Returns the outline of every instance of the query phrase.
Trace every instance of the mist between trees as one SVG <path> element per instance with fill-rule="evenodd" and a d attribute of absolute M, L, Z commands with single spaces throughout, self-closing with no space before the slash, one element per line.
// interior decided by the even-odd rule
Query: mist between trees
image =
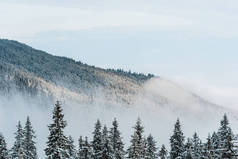
<path fill-rule="evenodd" d="M 190 139 L 185 137 L 181 128 L 181 124 L 178 118 L 175 124 L 170 140 L 170 147 L 166 148 L 165 145 L 158 147 L 158 143 L 150 133 L 147 137 L 144 134 L 144 127 L 140 118 L 138 118 L 133 128 L 134 132 L 131 136 L 130 143 L 128 147 L 125 146 L 122 135 L 119 128 L 119 123 L 116 118 L 112 121 L 112 125 L 109 128 L 101 123 L 99 119 L 96 121 L 92 135 L 92 139 L 90 142 L 87 136 L 83 137 L 79 136 L 77 144 L 76 144 L 71 136 L 66 136 L 64 130 L 67 125 L 64 115 L 61 103 L 57 101 L 53 110 L 52 123 L 48 125 L 49 133 L 47 142 L 45 146 L 45 158 L 50 159 L 123 159 L 127 158 L 134 159 L 168 159 L 166 158 L 175 159 L 236 159 L 238 156 L 238 137 L 233 132 L 231 128 L 226 113 L 220 122 L 220 126 L 216 132 L 209 134 L 205 142 L 200 139 L 198 134 L 196 132 Z M 37 154 L 35 130 L 34 130 L 29 117 L 28 116 L 24 128 L 19 120 L 15 134 L 15 142 L 11 149 L 7 149 L 7 144 L 2 134 L 0 134 L 0 159 L 35 159 L 39 158 Z"/>

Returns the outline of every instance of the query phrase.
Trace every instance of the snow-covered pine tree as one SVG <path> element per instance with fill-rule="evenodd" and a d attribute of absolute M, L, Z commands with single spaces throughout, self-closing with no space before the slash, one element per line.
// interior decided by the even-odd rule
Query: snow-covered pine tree
<path fill-rule="evenodd" d="M 121 134 L 118 128 L 118 123 L 116 119 L 115 118 L 112 124 L 114 126 L 110 129 L 109 136 L 110 142 L 112 145 L 114 155 L 113 155 L 115 159 L 123 159 L 125 158 L 124 143 L 123 144 Z"/>
<path fill-rule="evenodd" d="M 101 126 L 102 128 L 100 120 L 98 119 L 95 125 L 95 129 L 93 133 L 93 139 L 92 143 L 93 153 L 93 158 L 96 159 L 102 159 L 102 151 L 103 147 L 102 138 Z"/>
<path fill-rule="evenodd" d="M 192 156 L 192 149 L 193 145 L 192 140 L 193 139 L 187 138 L 187 140 L 185 144 L 185 149 L 184 158 L 187 159 L 193 159 Z"/>
<path fill-rule="evenodd" d="M 231 159 L 232 158 L 236 158 L 235 156 L 236 154 L 234 146 L 235 139 L 232 131 L 229 125 L 229 122 L 227 117 L 226 114 L 223 117 L 223 118 L 220 123 L 220 127 L 217 134 L 218 134 L 219 141 L 219 145 L 218 149 L 220 157 L 225 159 L 227 158 Z"/>
<path fill-rule="evenodd" d="M 143 159 L 146 158 L 147 144 L 147 139 L 144 135 L 142 142 L 142 150 L 141 154 L 142 152 L 142 157 Z"/>
<path fill-rule="evenodd" d="M 138 119 L 135 126 L 133 127 L 134 129 L 134 133 L 131 137 L 131 144 L 129 148 L 128 149 L 128 158 L 137 159 L 142 159 L 144 155 L 145 149 L 144 145 L 143 144 L 143 137 L 144 127 L 142 125 L 140 118 L 138 118 Z"/>
<path fill-rule="evenodd" d="M 198 136 L 196 132 L 195 132 L 192 139 L 192 158 L 195 159 L 200 159 L 202 156 L 202 148 L 201 150 L 202 146 L 202 145 L 201 141 Z"/>
<path fill-rule="evenodd" d="M 88 139 L 89 138 L 85 137 L 85 140 L 81 139 L 79 139 L 79 148 L 80 146 L 79 152 L 78 159 L 93 159 L 93 155 L 91 147 L 88 141 Z"/>
<path fill-rule="evenodd" d="M 208 159 L 212 158 L 212 148 L 211 135 L 209 134 L 207 138 L 207 140 L 205 144 L 203 144 L 202 151 L 202 156 L 204 159 Z"/>
<path fill-rule="evenodd" d="M 141 120 L 142 119 L 138 118 L 135 127 L 134 125 L 134 129 L 136 133 L 138 136 L 140 142 L 142 142 L 144 130 L 144 126 L 143 128 Z"/>
<path fill-rule="evenodd" d="M 174 129 L 173 134 L 170 139 L 170 144 L 171 148 L 170 153 L 170 158 L 173 159 L 181 159 L 183 156 L 185 151 L 184 146 L 184 138 L 185 138 L 181 129 L 181 127 L 179 119 L 176 120 L 178 121 L 176 121 Z"/>
<path fill-rule="evenodd" d="M 72 159 L 76 159 L 77 157 L 77 153 L 74 143 L 74 141 L 71 135 L 70 137 L 69 135 L 68 140 L 68 152 L 70 157 L 68 158 Z"/>
<path fill-rule="evenodd" d="M 83 148 L 84 142 L 82 136 L 80 136 L 78 142 L 79 146 L 78 144 L 78 154 L 77 152 L 78 159 L 82 159 L 83 157 Z"/>
<path fill-rule="evenodd" d="M 214 132 L 211 137 L 211 153 L 210 151 L 212 158 L 219 158 L 219 150 L 218 152 L 219 144 L 219 140 L 218 136 L 216 132 Z"/>
<path fill-rule="evenodd" d="M 22 151 L 22 150 L 24 146 L 24 132 L 21 124 L 19 120 L 17 127 L 17 131 L 15 133 L 16 137 L 15 135 L 15 141 L 10 153 L 11 153 L 11 158 L 14 159 L 18 159 L 19 157 L 19 152 Z M 24 157 L 24 151 L 22 152 L 23 154 Z"/>
<path fill-rule="evenodd" d="M 158 154 L 155 152 L 157 152 L 156 141 L 154 141 L 154 139 L 152 135 L 150 134 L 147 138 L 147 139 L 146 154 L 145 159 L 156 159 L 158 158 Z"/>
<path fill-rule="evenodd" d="M 202 143 L 201 146 L 201 157 L 199 158 L 204 159 L 210 159 L 211 157 L 208 152 L 206 145 L 206 143 Z M 209 156 L 209 157 L 208 158 L 208 156 Z"/>
<path fill-rule="evenodd" d="M 168 157 L 168 151 L 166 149 L 165 145 L 162 145 L 162 146 L 158 154 L 160 159 L 167 159 Z"/>
<path fill-rule="evenodd" d="M 126 158 L 133 159 L 139 159 L 139 158 L 141 159 L 141 153 L 140 155 L 141 150 L 140 149 L 140 145 L 138 145 L 138 142 L 139 138 L 136 132 L 133 133 L 135 134 L 131 136 L 131 142 L 130 140 L 131 144 L 130 147 L 128 149 L 128 157 Z"/>
<path fill-rule="evenodd" d="M 24 142 L 23 140 L 24 144 L 23 148 L 24 154 L 24 159 L 37 159 L 37 155 L 36 146 L 35 144 L 37 143 L 33 140 L 36 138 L 35 133 L 34 131 L 29 117 L 27 117 L 27 119 L 24 129 Z"/>
<path fill-rule="evenodd" d="M 9 157 L 8 154 L 7 145 L 3 135 L 0 133 L 0 159 L 7 159 Z"/>
<path fill-rule="evenodd" d="M 109 139 L 108 132 L 106 125 L 105 125 L 103 129 L 102 136 L 102 142 L 103 146 L 102 153 L 102 158 L 105 159 L 113 159 L 114 156 L 112 155 L 114 154 L 113 151 L 112 144 L 111 144 Z"/>
<path fill-rule="evenodd" d="M 70 157 L 68 151 L 68 146 L 67 148 L 68 143 L 68 139 L 64 134 L 64 128 L 65 128 L 67 124 L 65 120 L 64 119 L 64 115 L 62 111 L 63 111 L 61 105 L 59 101 L 56 102 L 53 112 L 53 115 L 52 120 L 53 118 L 53 123 L 48 126 L 50 133 L 48 137 L 47 146 L 46 150 L 45 148 L 45 153 L 47 157 L 47 159 L 67 159 Z"/>

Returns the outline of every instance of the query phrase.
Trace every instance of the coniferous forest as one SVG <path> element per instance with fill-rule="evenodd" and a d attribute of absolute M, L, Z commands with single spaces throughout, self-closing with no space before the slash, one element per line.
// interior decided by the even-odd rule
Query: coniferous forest
<path fill-rule="evenodd" d="M 73 138 L 64 134 L 64 129 L 67 125 L 67 122 L 64 118 L 62 106 L 57 100 L 53 111 L 52 122 L 48 125 L 49 133 L 46 145 L 44 150 L 45 152 L 45 158 L 50 159 L 123 159 L 127 158 L 132 159 L 234 159 L 238 158 L 237 136 L 232 132 L 227 115 L 225 113 L 220 122 L 220 126 L 217 131 L 210 134 L 208 134 L 206 141 L 202 141 L 196 131 L 193 136 L 188 138 L 185 137 L 181 128 L 181 124 L 179 118 L 175 123 L 172 134 L 169 140 L 171 144 L 167 147 L 154 139 L 154 138 L 151 134 L 147 136 L 144 135 L 144 128 L 141 119 L 138 118 L 133 128 L 135 132 L 131 135 L 130 144 L 126 147 L 124 143 L 122 134 L 121 134 L 118 121 L 115 118 L 110 127 L 103 126 L 99 119 L 96 121 L 90 141 L 88 137 L 79 136 L 78 142 L 74 142 Z M 36 139 L 34 128 L 28 116 L 24 128 L 19 120 L 15 134 L 15 142 L 11 149 L 7 149 L 7 143 L 2 134 L 0 134 L 0 159 L 38 159 L 36 145 L 35 139 Z M 160 147 L 157 145 L 163 145 Z"/>

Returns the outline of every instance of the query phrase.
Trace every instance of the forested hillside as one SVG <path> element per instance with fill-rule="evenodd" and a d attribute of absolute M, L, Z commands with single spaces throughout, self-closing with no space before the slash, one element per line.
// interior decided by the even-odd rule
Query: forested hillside
<path fill-rule="evenodd" d="M 34 49 L 24 44 L 10 40 L 0 40 L 0 74 L 1 82 L 0 87 L 3 92 L 2 93 L 10 92 L 13 88 L 21 92 L 27 93 L 31 95 L 35 95 L 54 96 L 58 94 L 57 98 L 61 98 L 63 96 L 72 96 L 72 94 L 81 96 L 86 96 L 92 98 L 97 95 L 97 90 L 101 90 L 100 94 L 105 93 L 104 96 L 112 95 L 116 100 L 128 103 L 130 102 L 129 96 L 135 95 L 144 82 L 152 78 L 152 74 L 147 75 L 139 73 L 126 72 L 121 69 L 116 70 L 112 69 L 104 69 L 88 65 L 78 61 L 64 57 L 54 56 L 42 51 Z"/>

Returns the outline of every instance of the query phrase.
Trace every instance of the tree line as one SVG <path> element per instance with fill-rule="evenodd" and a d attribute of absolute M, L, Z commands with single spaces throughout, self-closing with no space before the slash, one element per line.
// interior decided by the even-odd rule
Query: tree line
<path fill-rule="evenodd" d="M 67 125 L 60 102 L 56 102 L 53 112 L 52 123 L 48 125 L 49 133 L 48 140 L 46 144 L 45 153 L 47 159 L 127 159 L 125 158 L 132 159 L 237 159 L 238 157 L 237 140 L 238 142 L 237 136 L 233 134 L 226 113 L 220 122 L 220 126 L 218 130 L 207 137 L 206 141 L 203 143 L 196 132 L 191 138 L 186 139 L 182 131 L 179 119 L 175 123 L 173 132 L 170 138 L 170 148 L 168 151 L 164 144 L 159 148 L 157 143 L 152 135 L 144 136 L 144 128 L 140 119 L 138 118 L 134 127 L 133 126 L 134 132 L 131 136 L 129 147 L 126 149 L 119 127 L 118 121 L 115 118 L 110 129 L 109 127 L 101 125 L 100 119 L 96 121 L 91 141 L 89 141 L 88 137 L 84 137 L 80 136 L 78 140 L 78 148 L 76 148 L 73 138 L 64 134 L 64 129 Z M 15 133 L 15 141 L 13 147 L 8 151 L 6 142 L 2 134 L 0 134 L 0 159 L 38 159 L 35 140 L 36 138 L 29 116 L 27 118 L 24 129 L 19 121 L 17 125 L 17 130 Z"/>

